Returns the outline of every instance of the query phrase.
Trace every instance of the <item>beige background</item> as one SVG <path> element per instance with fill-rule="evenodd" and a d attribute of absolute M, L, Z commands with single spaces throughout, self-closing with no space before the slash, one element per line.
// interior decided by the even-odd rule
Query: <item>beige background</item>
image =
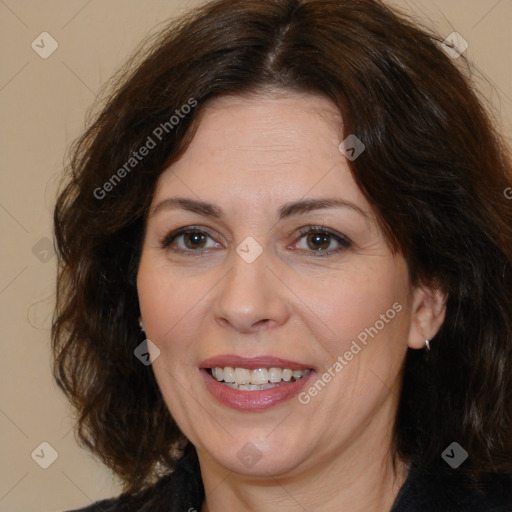
<path fill-rule="evenodd" d="M 118 494 L 119 488 L 106 470 L 75 443 L 67 404 L 51 380 L 49 360 L 49 328 L 54 294 L 55 260 L 51 246 L 51 215 L 58 179 L 63 166 L 65 150 L 83 128 L 86 112 L 105 81 L 131 53 L 141 39 L 159 23 L 202 1 L 167 0 L 0 0 L 1 46 L 0 93 L 1 147 L 0 225 L 2 229 L 0 291 L 2 338 L 0 414 L 0 512 L 55 512 L 86 505 L 95 500 Z M 416 15 L 445 37 L 453 31 L 459 32 L 469 44 L 467 54 L 479 72 L 478 87 L 491 102 L 504 132 L 510 137 L 512 133 L 512 43 L 511 34 L 512 0 L 392 0 L 395 4 Z M 30 45 L 41 32 L 48 32 L 58 43 L 58 49 L 47 59 L 41 58 Z M 58 457 L 48 469 L 42 469 L 30 456 L 41 442 L 48 442 L 58 453 Z"/>

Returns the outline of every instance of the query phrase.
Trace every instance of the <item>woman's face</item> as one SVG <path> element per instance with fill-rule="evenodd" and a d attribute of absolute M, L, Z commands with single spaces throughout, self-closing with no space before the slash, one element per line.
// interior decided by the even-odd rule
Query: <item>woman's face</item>
<path fill-rule="evenodd" d="M 391 252 L 366 199 L 356 185 L 339 146 L 342 121 L 333 104 L 317 96 L 277 93 L 250 98 L 223 97 L 204 110 L 196 135 L 185 154 L 159 177 L 147 225 L 137 282 L 142 318 L 147 337 L 160 349 L 152 368 L 171 414 L 201 455 L 236 473 L 258 475 L 281 475 L 309 469 L 343 454 L 357 459 L 357 454 L 371 452 L 378 458 L 389 441 L 399 393 L 401 365 L 408 345 L 417 344 L 421 335 L 414 334 L 416 292 L 410 289 L 405 259 Z M 248 379 L 258 388 L 232 389 Z M 211 374 L 232 383 L 219 383 Z"/>

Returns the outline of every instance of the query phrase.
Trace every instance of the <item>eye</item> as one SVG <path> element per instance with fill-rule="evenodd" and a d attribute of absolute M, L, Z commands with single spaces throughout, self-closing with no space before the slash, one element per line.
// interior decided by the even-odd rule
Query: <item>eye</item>
<path fill-rule="evenodd" d="M 300 230 L 299 233 L 304 240 L 305 244 L 300 249 L 308 252 L 319 253 L 314 256 L 324 256 L 340 252 L 349 248 L 353 245 L 350 240 L 343 235 L 331 231 L 322 226 L 309 226 Z M 297 247 L 300 244 L 296 243 Z"/>
<path fill-rule="evenodd" d="M 332 231 L 322 226 L 309 226 L 299 230 L 300 240 L 304 239 L 304 243 L 296 242 L 292 247 L 303 252 L 311 253 L 315 256 L 328 256 L 332 254 L 338 253 L 351 247 L 352 245 L 351 241 L 343 235 Z M 188 226 L 172 232 L 167 235 L 161 242 L 162 248 L 170 250 L 175 253 L 184 253 L 190 255 L 200 255 L 211 249 L 218 249 L 223 247 L 220 243 L 216 242 L 208 232 L 198 227 L 192 226 Z"/>
<path fill-rule="evenodd" d="M 222 248 L 221 244 L 215 242 L 207 232 L 201 229 L 192 226 L 190 227 L 182 228 L 167 235 L 161 242 L 162 248 L 171 248 L 172 252 L 183 253 L 189 253 L 194 252 L 199 254 L 208 249 L 217 248 Z M 208 239 L 212 240 L 213 244 L 207 245 Z"/>

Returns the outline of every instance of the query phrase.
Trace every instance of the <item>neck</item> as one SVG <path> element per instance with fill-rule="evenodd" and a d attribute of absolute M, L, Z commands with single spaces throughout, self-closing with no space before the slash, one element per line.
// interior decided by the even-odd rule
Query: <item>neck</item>
<path fill-rule="evenodd" d="M 208 493 L 200 512 L 218 512 L 225 511 L 227 506 L 233 512 L 249 511 L 253 512 L 275 508 L 283 512 L 302 510 L 314 510 L 320 512 L 338 512 L 343 509 L 353 512 L 377 512 L 390 511 L 397 495 L 407 476 L 407 470 L 404 464 L 395 474 L 391 471 L 386 472 L 387 476 L 380 472 L 349 473 L 346 478 L 340 477 L 339 485 L 334 488 L 313 478 L 302 486 L 297 481 L 293 484 L 281 478 L 272 478 L 267 482 L 254 484 L 228 476 Z"/>
<path fill-rule="evenodd" d="M 268 474 L 268 478 L 255 478 L 245 475 L 236 474 L 220 466 L 205 452 L 198 452 L 206 498 L 200 512 L 224 512 L 229 509 L 233 512 L 271 510 L 276 509 L 282 512 L 305 510 L 315 510 L 315 512 L 339 512 L 339 510 L 349 510 L 353 512 L 381 512 L 390 510 L 400 489 L 407 477 L 407 464 L 397 460 L 396 473 L 393 468 L 390 446 L 392 433 L 388 415 L 383 413 L 382 418 L 387 418 L 387 422 L 377 419 L 366 426 L 366 428 L 335 453 L 330 452 L 316 461 L 306 469 L 296 468 L 295 472 L 282 475 Z"/>

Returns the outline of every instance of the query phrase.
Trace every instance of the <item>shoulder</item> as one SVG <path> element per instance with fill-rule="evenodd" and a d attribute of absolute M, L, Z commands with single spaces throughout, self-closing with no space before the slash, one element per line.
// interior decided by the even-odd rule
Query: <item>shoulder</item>
<path fill-rule="evenodd" d="M 120 510 L 118 502 L 118 499 L 109 499 L 107 500 L 97 501 L 89 506 L 82 508 L 78 509 L 68 510 L 65 512 L 112 512 Z"/>
<path fill-rule="evenodd" d="M 434 510 L 438 512 L 512 512 L 512 479 L 510 475 L 498 474 L 492 475 L 478 487 L 471 483 L 462 472 L 451 468 L 436 467 L 431 469 L 417 468 L 412 468 L 406 481 L 398 494 L 391 512 L 430 512 Z"/>
<path fill-rule="evenodd" d="M 176 493 L 176 485 L 177 475 L 170 473 L 160 478 L 154 485 L 134 494 L 123 494 L 118 497 L 95 502 L 88 506 L 78 509 L 66 511 L 67 512 L 128 512 L 151 511 L 160 510 L 159 503 L 169 500 L 170 505 L 174 500 Z M 175 507 L 171 507 L 167 509 L 171 512 L 179 509 Z"/>
<path fill-rule="evenodd" d="M 153 485 L 135 494 L 123 494 L 119 497 L 96 502 L 84 508 L 65 511 L 68 512 L 155 512 L 164 510 L 168 512 L 194 510 L 200 510 L 204 497 L 204 490 L 201 479 L 198 461 L 194 450 L 189 447 L 178 461 L 174 471 L 163 476 Z"/>
<path fill-rule="evenodd" d="M 171 475 L 167 475 L 160 479 L 157 483 L 141 492 L 134 494 L 123 494 L 115 498 L 107 499 L 95 502 L 90 505 L 83 508 L 70 510 L 65 512 L 135 512 L 141 510 L 153 510 L 154 501 L 161 495 L 162 488 L 168 486 L 171 479 Z"/>

